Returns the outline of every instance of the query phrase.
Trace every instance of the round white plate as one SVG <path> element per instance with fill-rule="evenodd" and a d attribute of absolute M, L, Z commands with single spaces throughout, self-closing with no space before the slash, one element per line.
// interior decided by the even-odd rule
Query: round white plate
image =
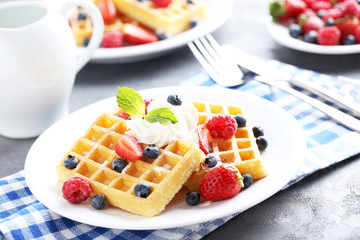
<path fill-rule="evenodd" d="M 116 48 L 100 48 L 95 51 L 90 62 L 103 63 L 125 63 L 138 61 L 152 58 L 163 55 L 185 45 L 189 42 L 201 36 L 214 31 L 222 25 L 224 24 L 231 14 L 233 6 L 233 0 L 205 0 L 208 4 L 208 9 L 207 16 L 199 22 L 199 23 L 196 27 L 174 36 L 168 39 L 149 44 L 147 44 Z M 80 52 L 81 48 L 79 48 Z"/>
<path fill-rule="evenodd" d="M 360 44 L 350 45 L 326 46 L 315 44 L 311 44 L 299 39 L 294 38 L 289 35 L 288 28 L 282 25 L 271 20 L 269 20 L 266 24 L 267 31 L 275 41 L 284 46 L 297 50 L 305 52 L 320 54 L 332 55 L 349 54 L 353 54 L 360 53 Z"/>
<path fill-rule="evenodd" d="M 268 166 L 269 175 L 265 178 L 254 183 L 234 197 L 230 199 L 217 202 L 205 202 L 193 207 L 187 205 L 185 201 L 186 191 L 179 192 L 162 213 L 152 218 L 135 215 L 111 206 L 104 210 L 99 211 L 92 208 L 89 200 L 81 204 L 71 204 L 62 197 L 61 186 L 58 182 L 55 167 L 72 145 L 101 113 L 112 110 L 116 104 L 115 97 L 100 101 L 77 111 L 56 123 L 42 134 L 36 141 L 31 148 L 26 159 L 25 168 L 26 181 L 31 191 L 38 200 L 51 210 L 65 217 L 91 225 L 119 229 L 160 229 L 185 226 L 216 219 L 243 211 L 261 202 L 277 192 L 292 179 L 304 159 L 306 150 L 306 141 L 302 130 L 294 118 L 281 108 L 266 100 L 255 96 L 237 91 L 217 88 L 199 87 L 167 87 L 139 91 L 144 98 L 166 98 L 170 94 L 178 94 L 184 99 L 222 104 L 246 106 L 248 114 L 247 119 L 255 125 L 263 127 L 269 144 L 268 148 L 262 154 L 265 162 Z"/>

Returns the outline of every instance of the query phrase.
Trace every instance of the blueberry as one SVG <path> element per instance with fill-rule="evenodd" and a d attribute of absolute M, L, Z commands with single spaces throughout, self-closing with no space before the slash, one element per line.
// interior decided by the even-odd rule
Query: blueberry
<path fill-rule="evenodd" d="M 292 23 L 291 25 L 290 23 L 289 29 L 289 33 L 291 37 L 296 38 L 300 37 L 302 33 L 302 29 L 298 24 Z"/>
<path fill-rule="evenodd" d="M 352 45 L 356 43 L 356 40 L 354 35 L 350 34 L 346 36 L 344 40 L 344 45 Z"/>
<path fill-rule="evenodd" d="M 237 123 L 238 127 L 245 127 L 246 125 L 246 120 L 242 115 L 238 114 L 237 113 L 234 117 L 234 118 Z"/>
<path fill-rule="evenodd" d="M 256 138 L 260 136 L 264 136 L 264 130 L 260 127 L 256 126 L 252 128 L 253 133 L 255 137 Z"/>
<path fill-rule="evenodd" d="M 321 10 L 320 9 L 317 13 L 317 15 L 320 19 L 321 18 L 328 12 L 324 9 Z"/>
<path fill-rule="evenodd" d="M 158 148 L 154 145 L 147 145 L 149 146 L 145 147 L 143 153 L 145 157 L 151 159 L 155 159 L 159 156 L 160 152 L 159 148 Z"/>
<path fill-rule="evenodd" d="M 310 43 L 316 43 L 317 41 L 318 34 L 317 31 L 313 30 L 311 30 L 311 31 L 307 33 L 304 37 L 304 41 Z"/>
<path fill-rule="evenodd" d="M 79 161 L 76 157 L 75 159 L 75 156 L 69 155 L 68 156 L 64 161 L 64 166 L 69 169 L 72 169 L 76 168 L 77 164 L 78 166 Z"/>
<path fill-rule="evenodd" d="M 117 158 L 113 160 L 112 164 L 112 168 L 116 171 L 120 173 L 122 172 L 125 167 L 126 167 L 127 163 L 124 159 L 120 158 Z"/>
<path fill-rule="evenodd" d="M 256 139 L 257 146 L 258 144 L 258 149 L 261 151 L 265 150 L 267 148 L 268 144 L 267 140 L 262 136 L 261 136 Z"/>
<path fill-rule="evenodd" d="M 187 0 L 187 4 L 194 4 L 194 0 Z"/>
<path fill-rule="evenodd" d="M 209 153 L 213 153 L 213 151 L 212 147 L 209 147 Z"/>
<path fill-rule="evenodd" d="M 170 38 L 170 35 L 163 32 L 162 30 L 158 29 L 155 31 L 155 34 L 161 42 L 161 40 L 164 40 Z"/>
<path fill-rule="evenodd" d="M 93 207 L 94 208 L 100 210 L 106 207 L 107 203 L 107 199 L 105 195 L 102 194 L 98 194 L 94 196 L 91 200 L 91 204 Z"/>
<path fill-rule="evenodd" d="M 77 19 L 80 20 L 85 20 L 87 17 L 86 13 L 82 11 L 78 14 L 78 15 Z"/>
<path fill-rule="evenodd" d="M 335 22 L 333 18 L 329 17 L 325 22 L 324 25 L 327 26 L 334 26 L 335 24 Z"/>
<path fill-rule="evenodd" d="M 252 176 L 249 174 L 244 174 L 242 175 L 243 179 L 244 188 L 247 188 L 252 184 L 253 180 Z"/>
<path fill-rule="evenodd" d="M 148 183 L 140 182 L 142 183 L 138 183 L 135 187 L 134 190 L 134 194 L 139 197 L 145 198 L 150 194 L 151 190 L 151 188 L 149 184 Z"/>
<path fill-rule="evenodd" d="M 198 21 L 194 19 L 192 19 L 189 24 L 190 26 L 190 28 L 194 28 L 196 25 L 197 27 Z"/>
<path fill-rule="evenodd" d="M 182 100 L 180 99 L 178 95 L 169 95 L 167 99 L 168 102 L 173 105 L 180 105 L 182 104 Z"/>
<path fill-rule="evenodd" d="M 208 155 L 205 160 L 205 164 L 209 166 L 207 167 L 210 167 L 211 168 L 216 166 L 218 161 L 218 160 L 215 156 L 211 155 Z"/>
<path fill-rule="evenodd" d="M 187 193 L 186 199 L 186 203 L 191 206 L 194 206 L 198 204 L 200 200 L 200 194 L 197 192 L 193 192 L 191 191 Z"/>
<path fill-rule="evenodd" d="M 89 42 L 90 42 L 90 38 L 85 38 L 83 42 L 83 46 L 85 47 L 88 46 Z"/>

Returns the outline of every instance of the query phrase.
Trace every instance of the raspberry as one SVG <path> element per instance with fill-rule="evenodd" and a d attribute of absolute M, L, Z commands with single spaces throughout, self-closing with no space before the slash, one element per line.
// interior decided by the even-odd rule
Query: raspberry
<path fill-rule="evenodd" d="M 316 12 L 320 10 L 324 10 L 323 9 L 327 10 L 331 8 L 332 6 L 333 5 L 329 2 L 323 1 L 316 1 L 312 3 L 311 8 L 313 10 Z"/>
<path fill-rule="evenodd" d="M 71 203 L 80 203 L 86 200 L 89 196 L 91 191 L 90 192 L 90 187 L 88 182 L 86 179 L 76 176 L 70 178 L 63 183 L 62 189 L 63 197 Z"/>
<path fill-rule="evenodd" d="M 123 46 L 123 42 L 124 36 L 122 32 L 118 30 L 112 30 L 112 31 L 105 33 L 102 40 L 101 46 L 104 48 L 114 48 Z"/>
<path fill-rule="evenodd" d="M 235 133 L 237 126 L 237 124 L 233 117 L 232 117 L 228 115 L 218 115 L 213 117 L 206 122 L 206 127 L 209 131 L 210 135 L 214 138 L 218 138 L 227 139 L 231 138 Z"/>
<path fill-rule="evenodd" d="M 321 45 L 335 45 L 339 44 L 340 36 L 341 38 L 341 33 L 339 29 L 335 26 L 330 26 L 332 27 L 327 27 L 321 28 L 318 32 L 318 43 Z"/>

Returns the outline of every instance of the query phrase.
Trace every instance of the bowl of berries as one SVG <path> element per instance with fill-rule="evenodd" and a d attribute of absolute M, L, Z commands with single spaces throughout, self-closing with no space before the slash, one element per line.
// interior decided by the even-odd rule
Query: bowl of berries
<path fill-rule="evenodd" d="M 266 28 L 268 32 L 278 43 L 287 47 L 301 51 L 313 53 L 334 55 L 339 54 L 351 54 L 360 53 L 360 3 L 356 0 L 277 0 L 270 2 L 269 9 L 271 17 L 267 23 Z"/>

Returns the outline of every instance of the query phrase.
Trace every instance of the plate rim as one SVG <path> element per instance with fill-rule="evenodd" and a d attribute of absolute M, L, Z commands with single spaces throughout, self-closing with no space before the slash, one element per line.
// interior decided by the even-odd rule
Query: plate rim
<path fill-rule="evenodd" d="M 213 220 L 232 215 L 233 214 L 244 211 L 254 206 L 280 191 L 291 179 L 297 172 L 305 158 L 305 154 L 307 149 L 305 135 L 301 127 L 293 116 L 277 105 L 263 98 L 244 92 L 222 88 L 219 90 L 227 92 L 228 91 L 234 94 L 246 95 L 242 97 L 256 98 L 261 102 L 270 104 L 288 118 L 294 128 L 293 131 L 296 131 L 299 137 L 297 141 L 302 142 L 302 146 L 297 149 L 300 154 L 299 158 L 296 162 L 296 166 L 292 166 L 292 171 L 290 171 L 286 174 L 287 180 L 278 181 L 276 188 L 276 191 L 271 190 L 264 194 L 263 194 L 248 206 L 244 206 L 241 208 L 237 208 L 236 211 L 229 209 L 225 212 L 218 214 L 214 218 L 213 214 L 209 216 L 204 216 L 202 220 L 196 219 L 189 219 L 185 224 L 184 220 L 181 224 L 174 224 L 170 222 L 163 226 L 158 226 L 158 223 L 150 225 L 144 226 L 140 224 L 136 226 L 132 224 L 119 227 L 119 224 L 105 224 L 96 222 L 92 222 L 88 220 L 83 222 L 83 218 L 75 218 L 72 216 L 65 215 L 59 212 L 58 209 L 54 209 L 54 205 L 44 201 L 43 195 L 38 192 L 38 189 L 34 188 L 33 183 L 30 177 L 29 168 L 29 159 L 32 155 L 32 153 L 44 136 L 46 137 L 48 132 L 50 132 L 63 122 L 66 122 L 70 115 L 75 116 L 94 108 L 94 106 L 103 104 L 110 100 L 114 102 L 114 97 L 107 98 L 86 106 L 72 113 L 68 116 L 54 124 L 41 135 L 33 144 L 29 151 L 25 161 L 25 178 L 29 188 L 34 195 L 38 200 L 52 211 L 64 217 L 87 224 L 101 227 L 117 229 L 138 230 L 147 230 L 164 229 L 176 227 L 182 227 L 190 225 Z M 167 92 L 172 91 L 170 90 L 178 91 L 182 89 L 181 91 L 185 91 L 190 88 L 187 86 L 182 86 L 180 87 L 177 86 L 173 87 L 164 87 L 139 90 L 140 94 L 160 89 Z M 214 91 L 220 89 L 212 87 L 191 87 L 191 89 L 198 90 L 209 90 Z M 161 217 L 161 213 L 160 215 L 150 219 L 153 219 Z M 141 217 L 142 218 L 148 219 L 150 218 Z M 72 142 L 77 139 L 72 139 Z"/>
<path fill-rule="evenodd" d="M 265 24 L 265 27 L 268 34 L 279 44 L 292 49 L 304 52 L 319 54 L 330 55 L 338 55 L 355 54 L 360 53 L 360 44 L 350 45 L 323 46 L 321 45 L 308 43 L 303 41 L 299 39 L 292 38 L 288 33 L 288 31 L 286 31 L 286 27 L 279 23 L 273 21 L 271 17 L 269 17 Z"/>
<path fill-rule="evenodd" d="M 126 61 L 126 58 L 139 58 L 139 60 L 146 58 L 152 55 L 158 54 L 162 52 L 167 52 L 185 45 L 189 42 L 196 38 L 216 30 L 220 27 L 230 18 L 233 7 L 233 0 L 226 0 L 222 1 L 214 0 L 206 0 L 210 8 L 209 12 L 213 9 L 219 9 L 222 11 L 215 16 L 211 15 L 207 16 L 194 28 L 176 35 L 168 39 L 153 43 L 133 46 L 129 46 L 125 48 L 113 48 L 105 49 L 99 48 L 95 50 L 90 60 L 93 62 L 120 61 L 124 63 L 130 62 L 132 60 Z M 83 47 L 78 47 L 78 51 L 83 51 Z M 223 17 L 219 18 L 216 18 L 218 15 Z M 220 8 L 216 8 L 216 6 L 221 6 Z"/>

